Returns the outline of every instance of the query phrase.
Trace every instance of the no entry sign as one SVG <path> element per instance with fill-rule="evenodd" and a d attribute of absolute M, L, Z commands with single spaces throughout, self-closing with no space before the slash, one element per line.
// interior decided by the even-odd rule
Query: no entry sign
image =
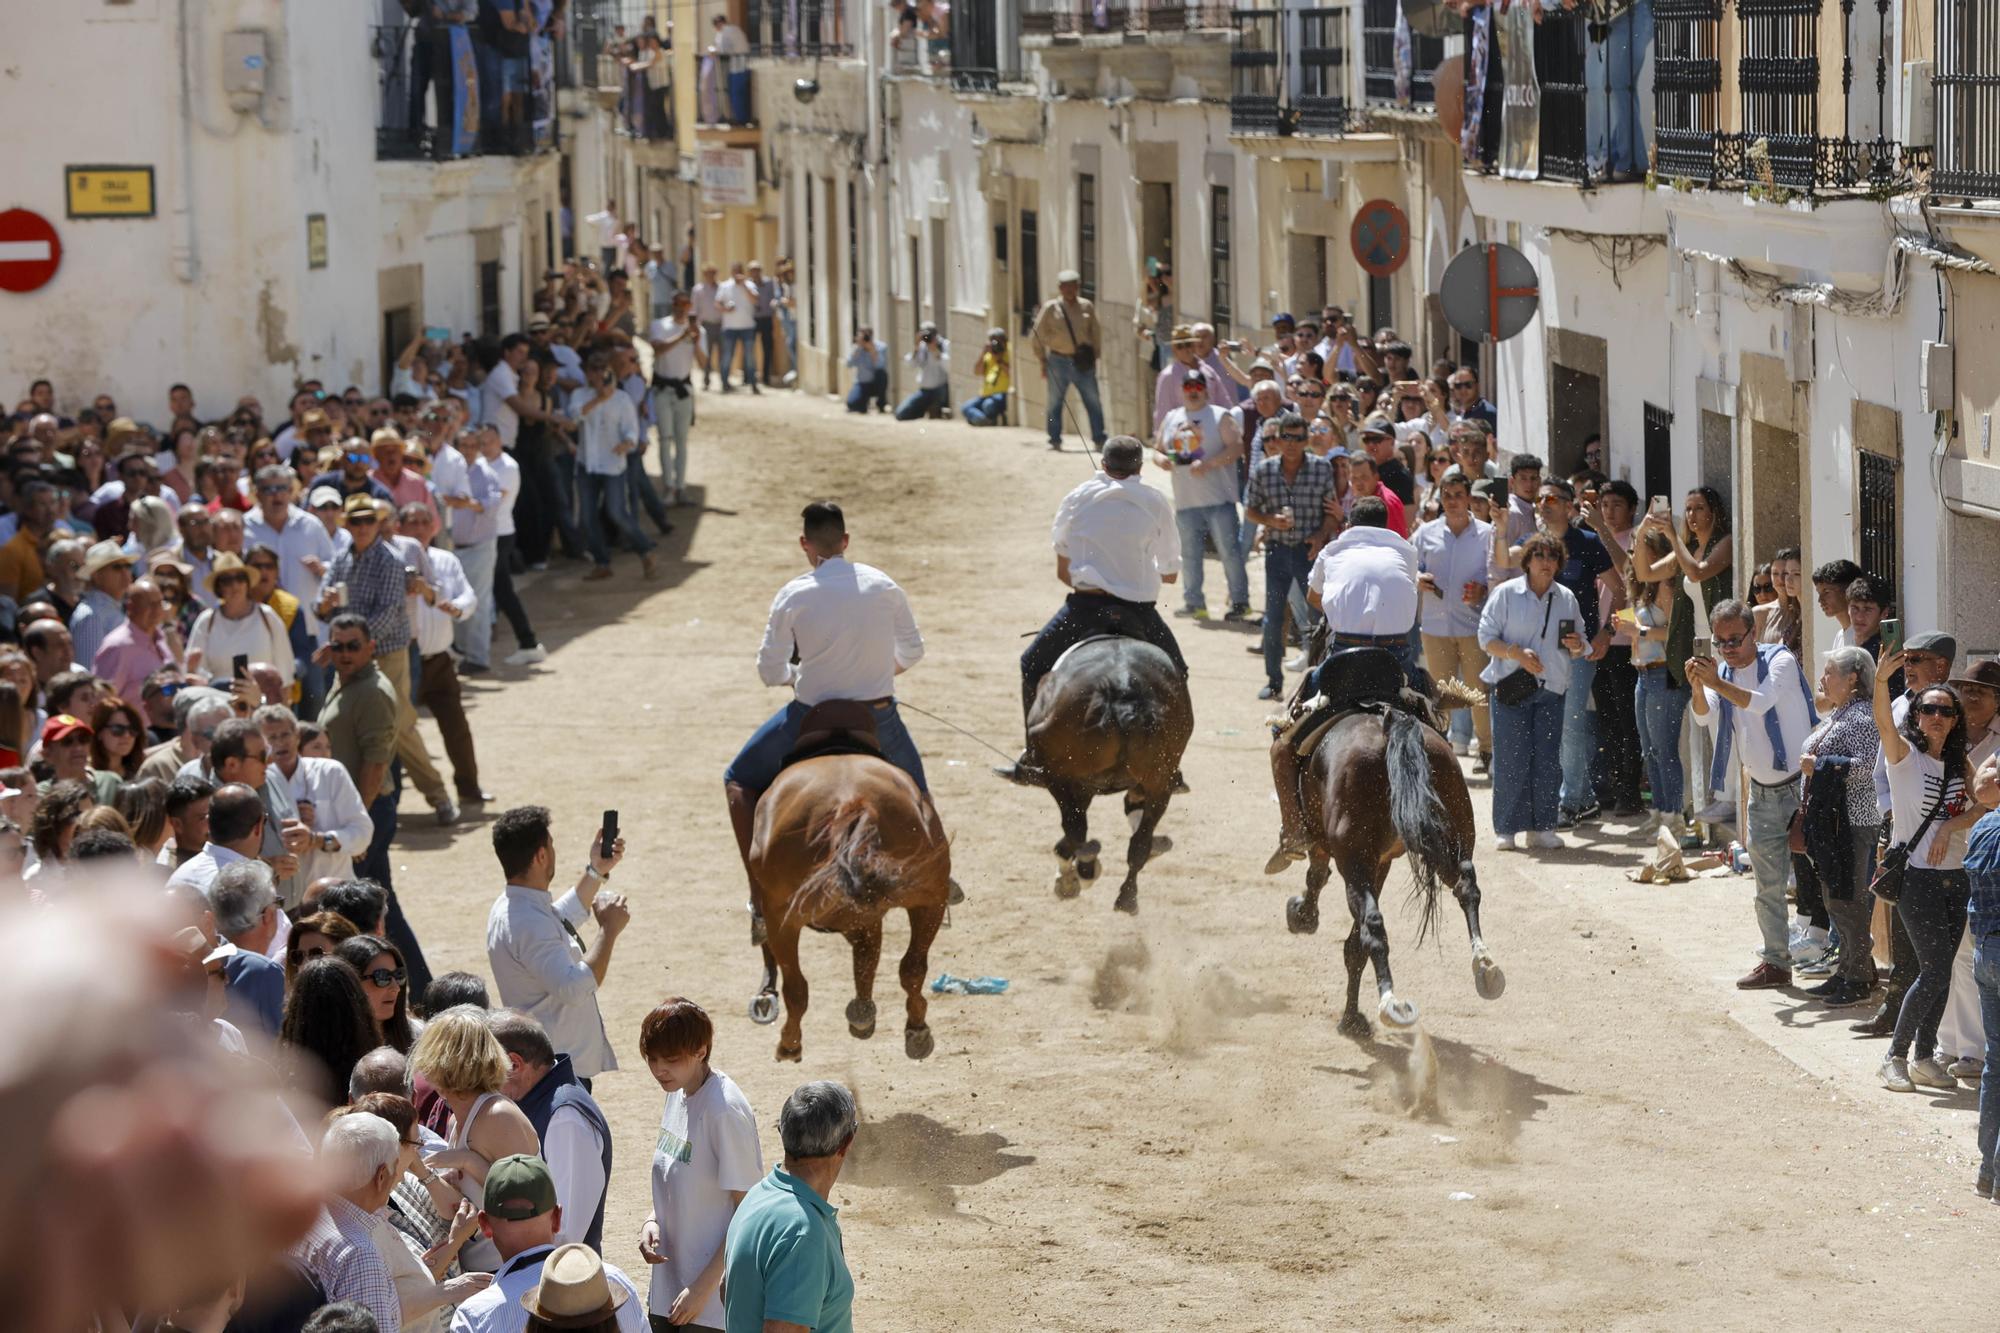
<path fill-rule="evenodd" d="M 0 212 L 0 290 L 24 294 L 39 289 L 52 279 L 60 266 L 62 247 L 57 232 L 48 220 L 33 212 L 19 208 Z"/>
<path fill-rule="evenodd" d="M 1467 247 L 1451 260 L 1441 280 L 1439 295 L 1445 317 L 1454 329 L 1464 336 L 1498 343 L 1520 333 L 1534 317 L 1539 303 L 1538 277 L 1531 261 L 1519 251 L 1503 244 L 1486 243 Z"/>
<path fill-rule="evenodd" d="M 1351 228 L 1351 249 L 1363 271 L 1374 277 L 1388 277 L 1402 266 L 1408 255 L 1410 240 L 1409 226 L 1405 214 L 1394 202 L 1384 199 L 1375 199 L 1364 204 L 1357 212 Z"/>

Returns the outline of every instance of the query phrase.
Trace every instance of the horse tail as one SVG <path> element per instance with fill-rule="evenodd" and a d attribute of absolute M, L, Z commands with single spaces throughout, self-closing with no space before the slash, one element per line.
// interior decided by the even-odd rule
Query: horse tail
<path fill-rule="evenodd" d="M 822 820 L 810 835 L 810 843 L 821 858 L 817 868 L 800 883 L 792 896 L 790 910 L 794 916 L 810 922 L 822 913 L 848 904 L 871 907 L 903 887 L 904 869 L 883 850 L 875 814 L 866 799 L 853 798 Z"/>
<path fill-rule="evenodd" d="M 1437 923 L 1441 886 L 1436 867 L 1455 864 L 1459 855 L 1454 849 L 1443 806 L 1434 785 L 1425 742 L 1425 724 L 1398 710 L 1387 714 L 1387 758 L 1391 822 L 1404 845 L 1414 878 L 1411 900 L 1419 914 L 1418 940 L 1422 940 Z"/>

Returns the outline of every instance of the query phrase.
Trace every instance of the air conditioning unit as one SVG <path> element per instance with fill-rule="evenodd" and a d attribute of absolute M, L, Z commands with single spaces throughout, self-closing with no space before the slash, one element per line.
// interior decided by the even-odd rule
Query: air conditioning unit
<path fill-rule="evenodd" d="M 1920 410 L 1929 413 L 1947 413 L 1952 411 L 1955 393 L 1953 352 L 1950 343 L 1924 341 L 1920 351 Z"/>
<path fill-rule="evenodd" d="M 1935 101 L 1932 60 L 1907 61 L 1903 66 L 1899 105 L 1901 119 L 1898 138 L 1908 147 L 1929 147 L 1935 143 Z"/>

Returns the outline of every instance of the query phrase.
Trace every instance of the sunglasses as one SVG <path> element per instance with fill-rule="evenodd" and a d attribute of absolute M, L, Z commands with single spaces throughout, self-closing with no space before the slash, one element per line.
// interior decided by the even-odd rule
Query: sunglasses
<path fill-rule="evenodd" d="M 1959 714 L 1959 710 L 1952 704 L 1931 704 L 1917 704 L 1914 710 L 1922 716 L 1956 718 Z"/>
<path fill-rule="evenodd" d="M 278 496 L 289 495 L 291 490 L 290 486 L 281 484 L 261 485 L 257 487 L 257 494 L 266 495 Z"/>
<path fill-rule="evenodd" d="M 1775 591 L 1774 585 L 1770 582 L 1760 581 L 1754 581 L 1751 585 L 1751 590 L 1753 593 L 1770 592 Z"/>
<path fill-rule="evenodd" d="M 291 961 L 295 964 L 327 956 L 330 951 L 317 945 L 301 950 L 292 950 L 289 955 Z"/>
<path fill-rule="evenodd" d="M 1728 650 L 1734 650 L 1748 640 L 1749 636 L 1747 633 L 1728 637 L 1718 636 L 1714 637 L 1714 643 L 1717 648 Z"/>
<path fill-rule="evenodd" d="M 1326 395 L 1323 391 L 1302 389 L 1297 392 L 1296 396 L 1300 398 L 1320 399 L 1324 399 Z"/>
<path fill-rule="evenodd" d="M 347 522 L 350 527 L 357 524 L 366 525 L 374 524 L 378 521 L 376 515 L 371 513 L 356 513 L 347 515 Z"/>
<path fill-rule="evenodd" d="M 274 563 L 256 562 L 251 562 L 249 567 L 262 572 L 275 572 L 278 566 Z"/>
<path fill-rule="evenodd" d="M 329 646 L 331 651 L 335 653 L 358 653 L 366 651 L 366 645 L 364 641 L 332 641 Z"/>
<path fill-rule="evenodd" d="M 129 724 L 120 722 L 112 722 L 102 728 L 100 734 L 115 736 L 127 736 L 136 734 L 136 729 Z"/>
<path fill-rule="evenodd" d="M 392 969 L 378 968 L 362 974 L 363 978 L 378 988 L 383 989 L 402 986 L 407 981 L 407 971 L 403 968 Z"/>
<path fill-rule="evenodd" d="M 1288 431 L 1286 432 L 1281 432 L 1279 438 L 1282 440 L 1300 442 L 1304 441 L 1307 437 L 1305 433 L 1292 432 Z"/>

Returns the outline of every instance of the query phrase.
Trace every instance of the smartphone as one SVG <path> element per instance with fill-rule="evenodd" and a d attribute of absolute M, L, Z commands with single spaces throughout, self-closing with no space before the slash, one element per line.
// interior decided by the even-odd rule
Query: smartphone
<path fill-rule="evenodd" d="M 247 654 L 234 654 L 232 661 L 232 678 L 240 680 L 247 677 L 249 666 L 249 658 Z"/>
<path fill-rule="evenodd" d="M 442 343 L 450 342 L 452 335 L 448 327 L 441 326 L 426 326 L 423 332 L 426 339 L 433 342 Z"/>
<path fill-rule="evenodd" d="M 614 809 L 606 809 L 603 814 L 599 845 L 602 854 L 609 854 L 614 846 L 619 835 L 619 820 L 618 811 Z"/>
<path fill-rule="evenodd" d="M 1903 624 L 1900 618 L 1886 618 L 1881 622 L 1880 629 L 1882 640 L 1882 655 L 1886 656 L 1901 650 L 1903 646 Z"/>
<path fill-rule="evenodd" d="M 1559 642 L 1566 639 L 1576 631 L 1576 623 L 1574 619 L 1565 618 L 1558 621 Z"/>
<path fill-rule="evenodd" d="M 1671 509 L 1668 497 L 1661 495 L 1651 497 L 1650 506 L 1650 513 L 1654 516 L 1661 518 L 1671 518 Z"/>
<path fill-rule="evenodd" d="M 1693 655 L 1698 657 L 1707 658 L 1713 658 L 1713 646 L 1711 638 L 1704 636 L 1697 636 L 1693 641 Z"/>

